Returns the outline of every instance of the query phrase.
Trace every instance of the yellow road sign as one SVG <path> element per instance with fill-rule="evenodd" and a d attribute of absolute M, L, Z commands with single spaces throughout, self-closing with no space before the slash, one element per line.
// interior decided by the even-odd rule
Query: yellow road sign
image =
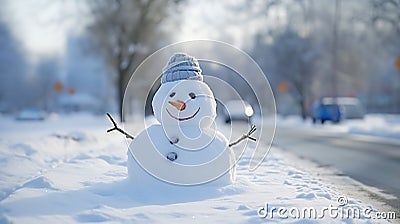
<path fill-rule="evenodd" d="M 400 56 L 398 56 L 395 61 L 395 65 L 398 70 L 400 71 Z"/>
<path fill-rule="evenodd" d="M 289 88 L 289 86 L 287 82 L 281 82 L 278 86 L 278 88 L 279 92 L 284 93 L 288 92 Z"/>
<path fill-rule="evenodd" d="M 58 93 L 62 91 L 63 89 L 63 84 L 61 82 L 57 82 L 55 83 L 54 83 L 53 87 L 54 91 Z"/>

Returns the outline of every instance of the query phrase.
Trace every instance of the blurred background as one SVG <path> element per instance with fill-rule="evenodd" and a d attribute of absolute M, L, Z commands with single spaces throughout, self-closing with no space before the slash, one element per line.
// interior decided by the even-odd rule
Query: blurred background
<path fill-rule="evenodd" d="M 151 114 L 151 97 L 159 86 L 159 80 L 154 80 L 154 74 L 143 73 L 135 82 L 135 89 L 126 95 L 124 113 L 121 108 L 124 92 L 133 73 L 143 60 L 160 48 L 177 42 L 198 39 L 211 39 L 228 43 L 244 51 L 255 60 L 268 78 L 276 101 L 277 119 L 277 130 L 274 119 L 263 127 L 275 134 L 272 144 L 331 170 L 337 170 L 337 176 L 349 176 L 364 184 L 381 189 L 395 197 L 388 197 L 375 193 L 368 193 L 370 197 L 400 211 L 400 180 L 398 176 L 400 163 L 400 0 L 228 0 L 224 1 L 166 0 L 0 0 L 0 114 L 4 117 L 1 128 L 6 132 L 14 125 L 19 130 L 41 129 L 40 122 L 26 128 L 19 122 L 4 125 L 9 120 L 46 120 L 49 114 L 67 120 L 67 114 L 82 112 L 98 115 L 98 121 L 109 124 L 104 115 L 108 111 L 120 117 L 132 114 L 143 119 L 144 114 Z M 203 74 L 221 78 L 232 86 L 246 102 L 237 104 L 233 101 L 230 115 L 223 114 L 225 122 L 233 123 L 232 118 L 246 120 L 260 112 L 253 91 L 239 75 L 249 76 L 253 74 L 238 74 L 230 68 L 222 65 L 201 62 Z M 214 58 L 226 58 L 234 64 L 245 66 L 245 62 L 227 52 L 207 48 L 201 50 Z M 233 100 L 233 94 L 223 87 L 213 89 L 218 99 Z M 358 188 L 351 184 L 336 184 L 337 187 L 349 187 L 342 192 L 370 192 L 364 187 Z M 234 126 L 235 135 L 240 136 L 249 128 L 246 122 Z M 79 119 L 62 123 L 62 130 L 72 123 L 81 123 Z M 144 111 L 142 101 L 147 98 Z M 328 175 L 329 181 L 337 178 Z M 137 126 L 137 122 L 127 122 Z"/>
<path fill-rule="evenodd" d="M 87 111 L 98 113 L 109 111 L 118 112 L 124 90 L 135 68 L 149 55 L 158 49 L 172 43 L 193 39 L 214 39 L 231 44 L 245 51 L 257 62 L 268 78 L 275 95 L 278 113 L 284 115 L 299 115 L 305 118 L 312 115 L 313 102 L 325 97 L 356 97 L 367 113 L 400 113 L 400 0 L 394 0 L 314 0 L 206 1 L 177 0 L 169 1 L 143 0 L 97 0 L 93 1 L 61 0 L 0 0 L 0 113 L 16 113 L 27 108 L 33 108 L 49 112 L 68 113 L 76 111 Z M 253 94 L 243 94 L 246 100 L 254 104 Z M 222 77 L 229 77 L 228 71 L 215 71 Z M 137 94 L 147 94 L 148 86 L 144 86 Z M 242 85 L 237 85 L 238 92 Z M 135 101 L 134 94 L 130 100 Z M 215 54 L 224 52 L 209 52 Z"/>

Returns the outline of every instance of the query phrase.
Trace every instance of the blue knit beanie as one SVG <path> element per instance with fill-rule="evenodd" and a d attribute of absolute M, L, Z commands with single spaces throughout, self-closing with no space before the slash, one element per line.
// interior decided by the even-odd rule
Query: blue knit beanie
<path fill-rule="evenodd" d="M 203 76 L 197 59 L 184 53 L 175 53 L 170 59 L 166 66 L 163 70 L 163 75 L 161 79 L 162 84 L 175 81 L 182 80 L 196 80 L 203 81 Z"/>

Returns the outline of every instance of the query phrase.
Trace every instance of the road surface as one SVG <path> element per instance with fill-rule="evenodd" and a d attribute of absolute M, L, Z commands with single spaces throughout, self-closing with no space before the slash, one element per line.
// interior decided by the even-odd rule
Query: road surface
<path fill-rule="evenodd" d="M 332 167 L 340 172 L 344 175 L 348 176 L 366 185 L 375 187 L 381 189 L 385 192 L 397 197 L 397 199 L 389 199 L 384 201 L 390 206 L 400 211 L 400 148 L 400 144 L 386 139 L 364 136 L 339 133 L 322 132 L 319 130 L 306 130 L 302 129 L 277 127 L 274 140 L 274 144 L 283 149 L 292 152 L 298 156 L 315 162 L 323 166 Z"/>

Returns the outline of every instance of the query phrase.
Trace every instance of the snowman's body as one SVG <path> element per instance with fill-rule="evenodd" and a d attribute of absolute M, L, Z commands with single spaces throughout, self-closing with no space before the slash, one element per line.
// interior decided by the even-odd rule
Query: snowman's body
<path fill-rule="evenodd" d="M 216 186 L 221 186 L 229 184 L 233 181 L 235 176 L 233 167 L 234 161 L 234 155 L 228 146 L 227 140 L 222 134 L 218 133 L 212 141 L 203 149 L 196 151 L 190 151 L 170 144 L 169 139 L 165 136 L 164 129 L 159 123 L 151 126 L 139 134 L 131 144 L 128 150 L 128 168 L 129 178 L 137 184 L 144 187 L 149 186 L 153 186 L 161 181 L 172 183 L 187 185 L 205 183 Z M 171 161 L 166 158 L 169 152 L 175 152 L 178 158 L 174 161 Z M 188 165 L 188 167 L 184 167 L 180 165 Z M 195 166 L 203 164 L 203 166 Z"/>
<path fill-rule="evenodd" d="M 128 151 L 128 171 L 129 177 L 137 185 L 146 187 L 161 181 L 171 184 L 185 185 L 206 184 L 220 186 L 230 184 L 234 179 L 234 169 L 235 155 L 228 146 L 228 140 L 216 128 L 215 122 L 216 112 L 216 102 L 212 91 L 202 80 L 201 70 L 196 59 L 184 54 L 176 54 L 171 58 L 162 78 L 162 84 L 154 96 L 152 103 L 154 114 L 160 124 L 152 125 L 140 133 L 132 142 Z"/>

